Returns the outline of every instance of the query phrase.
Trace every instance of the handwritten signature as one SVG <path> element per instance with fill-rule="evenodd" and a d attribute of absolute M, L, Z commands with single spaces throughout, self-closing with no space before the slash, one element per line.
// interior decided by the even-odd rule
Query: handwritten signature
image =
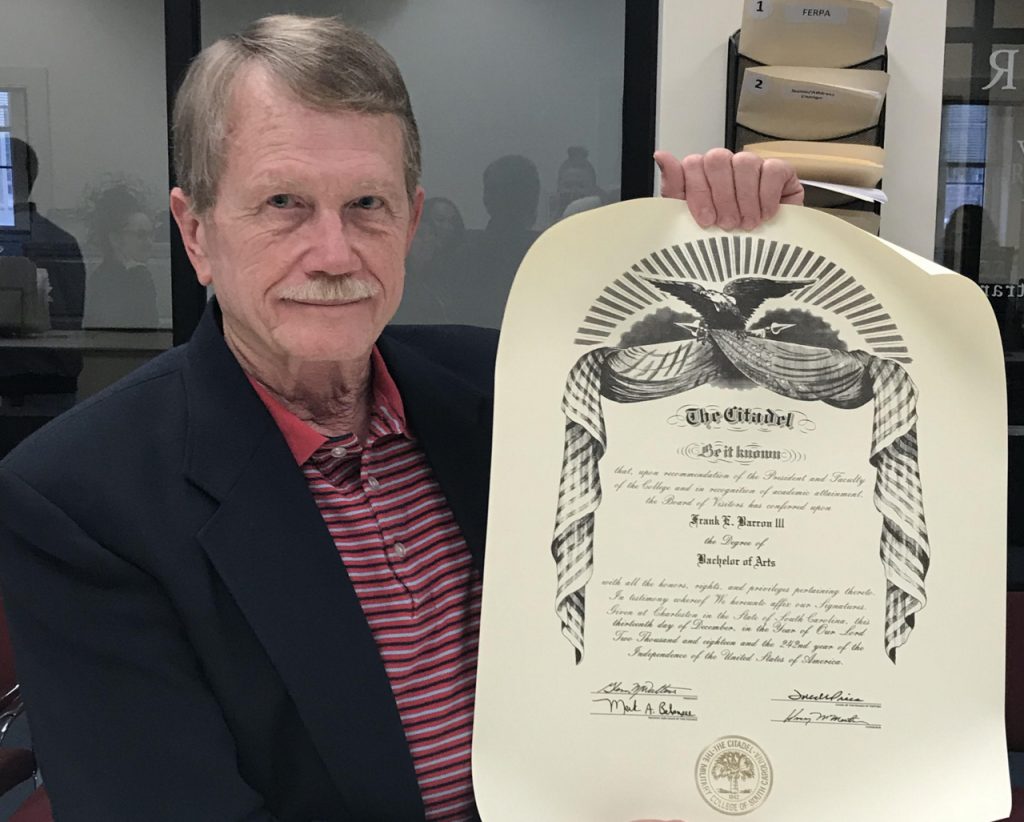
<path fill-rule="evenodd" d="M 824 724 L 842 726 L 857 726 L 878 729 L 881 725 L 862 719 L 858 713 L 830 713 L 819 711 L 807 711 L 803 708 L 794 708 L 783 720 L 775 720 L 785 723 L 808 724 Z"/>
<path fill-rule="evenodd" d="M 819 692 L 817 693 L 806 693 L 794 688 L 793 691 L 788 695 L 788 699 L 792 701 L 835 703 L 860 703 L 865 701 L 861 698 L 847 693 L 841 690 L 830 693 Z"/>
<path fill-rule="evenodd" d="M 650 681 L 642 682 L 634 682 L 627 685 L 620 681 L 613 681 L 596 690 L 595 694 L 609 694 L 633 696 L 643 695 L 648 696 L 687 696 L 692 689 L 668 684 L 656 684 Z"/>
<path fill-rule="evenodd" d="M 639 716 L 654 719 L 696 720 L 694 711 L 682 709 L 664 700 L 657 701 L 649 699 L 623 698 L 611 696 L 598 698 L 591 701 L 605 714 L 625 716 Z"/>

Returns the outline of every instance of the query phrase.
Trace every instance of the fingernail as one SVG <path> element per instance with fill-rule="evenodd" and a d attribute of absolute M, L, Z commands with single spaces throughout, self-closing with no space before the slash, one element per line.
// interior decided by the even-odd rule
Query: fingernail
<path fill-rule="evenodd" d="M 719 227 L 727 231 L 732 230 L 738 227 L 738 224 L 736 220 L 732 218 L 725 218 L 719 222 Z"/>
<path fill-rule="evenodd" d="M 715 212 L 710 210 L 705 210 L 700 212 L 698 221 L 702 227 L 709 227 L 715 223 L 717 216 Z"/>
<path fill-rule="evenodd" d="M 748 231 L 753 229 L 757 226 L 757 222 L 752 218 L 743 218 L 741 225 L 743 229 Z"/>

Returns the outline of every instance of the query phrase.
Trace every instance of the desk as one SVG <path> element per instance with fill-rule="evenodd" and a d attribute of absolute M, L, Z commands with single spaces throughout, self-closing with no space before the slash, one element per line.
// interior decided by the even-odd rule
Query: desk
<path fill-rule="evenodd" d="M 173 347 L 173 333 L 169 330 L 107 330 L 85 329 L 65 330 L 55 329 L 43 333 L 16 337 L 10 336 L 0 337 L 0 358 L 7 352 L 41 350 L 55 350 L 76 351 L 84 354 L 84 367 L 78 381 L 78 400 L 84 399 L 125 375 L 158 354 Z"/>
<path fill-rule="evenodd" d="M 143 353 L 152 355 L 172 347 L 172 332 L 168 330 L 146 330 L 140 331 L 87 329 L 85 330 L 53 330 L 38 334 L 16 337 L 12 336 L 0 337 L 0 349 L 51 349 L 76 350 L 84 353 L 93 352 L 102 352 L 110 354 L 123 353 Z"/>

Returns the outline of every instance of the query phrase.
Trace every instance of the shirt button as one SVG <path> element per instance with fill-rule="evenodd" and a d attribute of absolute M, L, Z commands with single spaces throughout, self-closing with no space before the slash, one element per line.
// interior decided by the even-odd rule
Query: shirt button
<path fill-rule="evenodd" d="M 394 544 L 393 549 L 394 553 L 399 557 L 404 557 L 407 551 L 406 547 L 402 542 L 398 542 Z"/>
<path fill-rule="evenodd" d="M 342 446 L 339 446 L 332 448 L 330 453 L 335 457 L 344 457 L 348 453 L 346 448 Z"/>
<path fill-rule="evenodd" d="M 367 484 L 370 489 L 375 490 L 379 489 L 380 483 L 376 478 L 371 476 L 367 479 Z"/>

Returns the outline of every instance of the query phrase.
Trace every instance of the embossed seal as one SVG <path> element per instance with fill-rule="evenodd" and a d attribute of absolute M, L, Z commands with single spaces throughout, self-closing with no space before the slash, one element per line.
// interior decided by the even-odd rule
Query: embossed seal
<path fill-rule="evenodd" d="M 763 750 L 754 742 L 744 737 L 728 736 L 721 738 L 704 749 L 697 761 L 695 775 L 697 787 L 705 801 L 714 809 L 724 814 L 739 815 L 748 813 L 763 805 L 772 788 L 773 776 L 771 765 Z"/>

